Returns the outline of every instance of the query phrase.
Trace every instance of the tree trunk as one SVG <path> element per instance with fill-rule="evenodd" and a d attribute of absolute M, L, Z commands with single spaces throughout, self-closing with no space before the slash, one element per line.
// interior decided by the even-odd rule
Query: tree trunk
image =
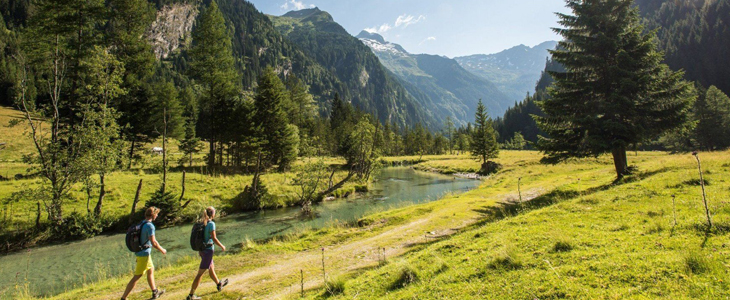
<path fill-rule="evenodd" d="M 105 196 L 106 193 L 105 188 L 105 176 L 104 174 L 100 174 L 100 188 L 98 201 L 96 205 L 94 210 L 94 214 L 96 217 L 100 216 L 100 215 L 102 211 L 103 200 Z"/>
<path fill-rule="evenodd" d="M 167 121 L 166 108 L 163 108 L 163 120 L 164 124 L 163 133 L 163 138 L 162 142 L 163 148 L 163 170 L 162 191 L 162 195 L 164 195 L 166 191 L 167 169 L 167 153 L 166 149 L 167 143 Z"/>
<path fill-rule="evenodd" d="M 129 216 L 129 220 L 130 224 L 134 221 L 133 218 L 139 198 L 142 187 L 143 181 L 144 180 L 140 179 L 135 196 L 132 206 L 131 211 Z"/>
<path fill-rule="evenodd" d="M 209 142 L 209 148 L 208 165 L 209 169 L 211 169 L 212 170 L 215 165 L 216 150 L 215 146 L 215 142 L 213 138 L 211 138 L 211 140 Z"/>
<path fill-rule="evenodd" d="M 628 170 L 627 161 L 626 151 L 625 147 L 621 146 L 622 147 L 617 147 L 612 150 L 613 160 L 614 158 L 614 164 L 617 175 L 617 179 L 623 178 L 623 176 L 628 174 Z"/>
<path fill-rule="evenodd" d="M 132 142 L 131 140 L 131 145 L 129 154 L 129 158 L 128 167 L 127 169 L 131 169 L 134 155 L 136 140 L 136 135 L 133 135 Z"/>
<path fill-rule="evenodd" d="M 182 201 L 183 198 L 185 193 L 185 185 L 186 171 L 183 171 L 182 176 L 182 189 L 179 201 Z M 184 209 L 188 206 L 192 199 L 193 198 L 189 199 L 182 205 L 182 208 Z"/>
<path fill-rule="evenodd" d="M 41 211 L 41 206 L 40 202 L 41 201 L 37 202 L 37 216 L 35 222 L 36 229 L 40 229 L 40 225 Z"/>

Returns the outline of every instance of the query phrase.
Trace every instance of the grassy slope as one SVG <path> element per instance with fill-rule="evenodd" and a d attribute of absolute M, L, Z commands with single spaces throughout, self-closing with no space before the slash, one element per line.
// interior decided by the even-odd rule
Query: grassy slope
<path fill-rule="evenodd" d="M 425 245 L 388 265 L 356 276 L 347 282 L 345 291 L 341 298 L 376 299 L 436 298 L 515 299 L 599 298 L 610 299 L 720 299 L 728 296 L 728 256 L 730 252 L 726 245 L 730 226 L 730 208 L 725 200 L 729 195 L 727 178 L 730 172 L 729 152 L 702 155 L 709 183 L 708 192 L 717 228 L 708 234 L 703 229 L 704 210 L 702 206 L 700 188 L 687 180 L 698 178 L 696 166 L 691 155 L 676 156 L 639 154 L 638 164 L 642 173 L 619 185 L 612 185 L 611 176 L 605 172 L 596 176 L 578 176 L 573 172 L 562 174 L 564 185 L 556 187 L 557 192 L 535 199 L 547 206 L 495 222 L 484 221 L 466 231 L 430 245 Z M 415 270 L 418 280 L 410 285 L 394 284 L 405 269 Z M 477 206 L 489 220 L 503 211 Z M 677 196 L 677 226 L 673 226 L 672 194 Z M 524 172 L 516 172 L 516 176 L 531 180 Z"/>
<path fill-rule="evenodd" d="M 498 161 L 506 166 L 504 171 L 488 179 L 479 189 L 460 195 L 449 196 L 439 201 L 376 214 L 362 220 L 363 227 L 335 226 L 317 231 L 290 235 L 283 239 L 246 247 L 242 251 L 217 257 L 216 266 L 223 275 L 232 278 L 231 288 L 223 293 L 212 293 L 214 287 L 208 282 L 200 290 L 209 299 L 218 299 L 298 297 L 300 269 L 304 271 L 306 298 L 325 298 L 322 287 L 320 247 L 325 247 L 327 275 L 345 285 L 344 293 L 336 297 L 361 299 L 444 298 L 530 299 L 571 298 L 664 298 L 668 299 L 697 298 L 715 299 L 728 294 L 726 230 L 730 225 L 730 208 L 724 200 L 730 192 L 726 179 L 730 172 L 730 152 L 702 154 L 709 183 L 708 191 L 717 229 L 707 235 L 701 228 L 703 215 L 699 187 L 688 180 L 698 178 L 692 156 L 643 153 L 630 157 L 631 163 L 639 165 L 640 173 L 618 184 L 611 183 L 614 175 L 609 159 L 575 161 L 555 166 L 540 166 L 538 153 L 505 151 Z M 197 261 L 192 260 L 158 271 L 158 279 L 172 297 L 184 296 Z M 61 299 L 104 299 L 117 297 L 126 280 L 126 276 L 88 285 L 54 298 Z M 471 170 L 479 164 L 463 157 L 442 157 L 423 163 L 423 168 L 450 165 L 459 170 Z M 404 268 L 415 270 L 418 280 L 405 286 L 394 284 Z M 522 205 L 508 205 L 517 200 L 516 183 L 520 176 L 523 197 L 532 201 Z M 677 226 L 673 227 L 671 194 L 677 194 Z M 379 250 L 384 248 L 389 262 L 379 267 Z M 145 292 L 131 299 L 141 299 Z"/>

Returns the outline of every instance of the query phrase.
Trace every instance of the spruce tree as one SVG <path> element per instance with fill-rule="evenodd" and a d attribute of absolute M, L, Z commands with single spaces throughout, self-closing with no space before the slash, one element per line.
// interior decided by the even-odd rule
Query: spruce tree
<path fill-rule="evenodd" d="M 282 82 L 272 68 L 266 68 L 264 72 L 259 79 L 258 86 L 254 100 L 255 113 L 254 114 L 254 121 L 257 127 L 257 137 L 264 143 L 263 150 L 266 153 L 265 160 L 269 165 L 274 164 L 287 164 L 284 151 L 288 148 L 287 142 L 293 142 L 291 129 L 287 130 L 288 120 L 284 105 L 287 101 L 288 94 Z"/>
<path fill-rule="evenodd" d="M 233 110 L 235 97 L 240 84 L 239 77 L 234 68 L 234 63 L 231 38 L 226 28 L 225 20 L 215 0 L 213 0 L 201 15 L 196 28 L 193 33 L 193 46 L 190 53 L 192 59 L 191 72 L 204 86 L 204 90 L 200 103 L 200 114 L 198 128 L 198 132 L 201 137 L 209 141 L 209 150 L 208 163 L 209 167 L 214 167 L 216 163 L 217 144 L 222 141 L 229 120 L 226 116 Z"/>
<path fill-rule="evenodd" d="M 471 143 L 469 144 L 472 155 L 473 156 L 481 159 L 482 165 L 482 169 L 484 169 L 485 164 L 491 159 L 498 157 L 499 151 L 496 133 L 492 125 L 492 122 L 487 113 L 485 107 L 480 98 L 475 115 L 475 122 L 472 134 Z"/>
<path fill-rule="evenodd" d="M 630 0 L 567 0 L 567 5 L 575 15 L 558 14 L 562 27 L 553 30 L 565 38 L 559 43 L 558 50 L 550 51 L 554 60 L 566 68 L 566 72 L 549 72 L 555 80 L 554 87 L 548 91 L 551 97 L 539 103 L 546 116 L 536 118 L 541 129 L 548 134 L 549 138 L 540 138 L 538 148 L 546 154 L 544 161 L 553 163 L 573 157 L 596 157 L 604 153 L 612 153 L 618 178 L 628 173 L 626 147 L 642 142 L 684 122 L 690 86 L 682 80 L 683 73 L 670 71 L 666 65 L 661 64 L 663 54 L 656 52 L 653 33 L 644 34 L 637 13 Z"/>
<path fill-rule="evenodd" d="M 706 95 L 696 102 L 696 117 L 697 119 L 696 132 L 697 139 L 703 149 L 710 150 L 721 150 L 730 146 L 730 98 L 717 88 L 712 85 L 707 91 Z"/>

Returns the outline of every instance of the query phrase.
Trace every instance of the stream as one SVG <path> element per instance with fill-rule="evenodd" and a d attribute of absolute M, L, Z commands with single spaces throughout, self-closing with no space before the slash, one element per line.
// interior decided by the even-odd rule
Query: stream
<path fill-rule="evenodd" d="M 234 249 L 247 239 L 261 240 L 296 230 L 324 227 L 336 221 L 345 222 L 353 221 L 372 213 L 436 200 L 449 193 L 461 193 L 477 187 L 482 181 L 417 171 L 407 167 L 392 167 L 381 170 L 368 193 L 334 201 L 327 201 L 313 206 L 317 218 L 301 218 L 298 206 L 261 212 L 230 215 L 216 220 L 218 237 L 224 245 Z M 51 296 L 109 276 L 131 275 L 135 264 L 134 254 L 126 249 L 123 234 L 99 236 L 85 240 L 35 248 L 7 255 L 0 256 L 0 299 L 10 298 L 17 286 L 22 287 L 27 284 L 30 294 L 34 296 Z M 197 254 L 189 246 L 190 224 L 156 230 L 157 241 L 169 251 L 166 257 L 153 249 L 153 260 L 156 268 L 164 268 L 183 258 Z M 119 286 L 120 294 L 125 286 Z M 143 279 L 138 284 L 146 285 Z"/>

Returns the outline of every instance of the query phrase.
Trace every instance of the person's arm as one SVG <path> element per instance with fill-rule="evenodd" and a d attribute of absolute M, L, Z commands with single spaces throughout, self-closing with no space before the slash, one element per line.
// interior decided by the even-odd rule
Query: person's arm
<path fill-rule="evenodd" d="M 166 249 L 162 248 L 156 240 L 155 236 L 151 234 L 150 239 L 152 246 L 163 254 L 165 254 L 167 253 Z"/>
<path fill-rule="evenodd" d="M 216 231 L 214 230 L 212 231 L 211 232 L 211 236 L 215 244 L 219 246 L 220 247 L 222 251 L 226 251 L 226 247 L 217 239 Z"/>

